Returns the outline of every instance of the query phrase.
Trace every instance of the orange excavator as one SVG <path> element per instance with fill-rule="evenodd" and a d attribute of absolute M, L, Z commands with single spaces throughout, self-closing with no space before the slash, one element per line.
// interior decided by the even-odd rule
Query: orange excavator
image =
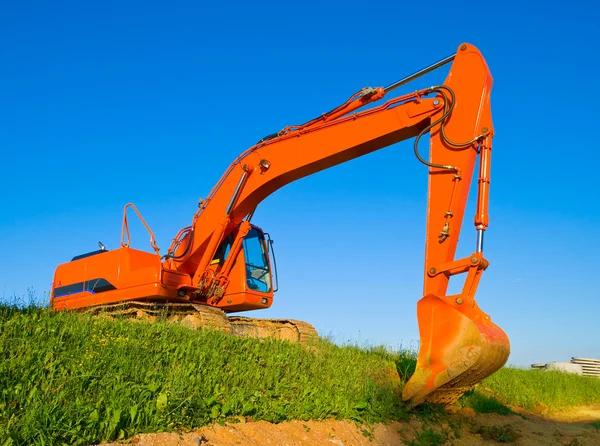
<path fill-rule="evenodd" d="M 484 58 L 477 48 L 466 43 L 459 46 L 456 53 L 384 88 L 364 88 L 335 109 L 301 125 L 286 127 L 279 132 L 265 137 L 241 154 L 228 168 L 205 200 L 201 200 L 190 225 L 176 235 L 167 253 L 161 256 L 152 232 L 132 204 L 125 205 L 120 248 L 109 251 L 101 245 L 99 250 L 78 256 L 56 268 L 50 300 L 51 309 L 132 314 L 136 317 L 152 317 L 161 312 L 170 318 L 196 326 L 211 326 L 239 335 L 284 337 L 281 332 L 292 330 L 302 340 L 317 334 L 311 325 L 299 321 L 227 317 L 228 313 L 268 308 L 273 302 L 276 280 L 276 267 L 270 237 L 251 222 L 257 205 L 271 194 L 288 183 L 413 137 L 415 156 L 429 171 L 424 276 L 424 296 L 417 303 L 420 344 L 416 370 L 403 389 L 402 397 L 411 408 L 424 402 L 452 404 L 466 391 L 504 365 L 510 350 L 508 337 L 479 307 L 474 298 L 481 275 L 489 264 L 483 254 L 483 236 L 488 224 L 488 203 L 493 130 L 490 101 L 492 77 Z M 473 173 L 478 168 L 474 253 L 464 258 L 454 259 Z M 453 63 L 444 83 L 391 99 L 377 105 L 389 92 L 447 63 Z M 131 248 L 127 215 L 128 207 L 133 209 L 149 231 L 153 253 Z M 447 295 L 449 278 L 460 274 L 466 275 L 462 293 Z M 428 160 L 419 151 L 419 140 L 429 132 L 430 143 Z"/>

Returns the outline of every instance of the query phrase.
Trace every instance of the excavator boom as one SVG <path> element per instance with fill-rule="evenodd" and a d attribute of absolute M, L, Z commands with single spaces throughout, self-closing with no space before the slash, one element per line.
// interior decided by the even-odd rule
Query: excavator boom
<path fill-rule="evenodd" d="M 152 254 L 130 248 L 127 215 L 128 204 L 125 208 L 121 249 L 92 253 L 59 266 L 54 279 L 51 306 L 56 309 L 85 309 L 131 301 L 176 303 L 181 306 L 213 306 L 229 313 L 270 307 L 274 294 L 272 252 L 268 237 L 250 222 L 259 203 L 280 188 L 294 181 L 410 138 L 415 138 L 414 151 L 419 161 L 427 167 L 429 176 L 424 279 L 424 297 L 416 304 L 421 340 L 416 371 L 404 388 L 403 397 L 412 407 L 426 401 L 450 404 L 469 388 L 501 367 L 506 362 L 509 352 L 508 338 L 476 304 L 474 297 L 478 282 L 488 263 L 483 254 L 483 236 L 488 224 L 487 206 L 489 193 L 491 144 L 493 133 L 490 99 L 492 78 L 482 54 L 473 45 L 461 44 L 457 53 L 387 87 L 365 88 L 335 109 L 302 125 L 290 126 L 264 138 L 241 154 L 229 167 L 206 199 L 201 201 L 190 225 L 178 233 L 165 256 L 161 257 L 150 228 Z M 478 162 L 477 208 L 475 218 L 475 248 L 473 254 L 463 259 L 454 259 L 472 178 Z M 379 105 L 374 105 L 391 91 L 451 61 L 452 66 L 444 83 L 391 99 Z M 447 295 L 449 278 L 458 274 L 467 274 L 463 291 L 456 295 Z M 424 134 L 429 134 L 429 157 L 421 155 L 419 143 Z M 250 330 L 246 321 L 242 331 Z"/>

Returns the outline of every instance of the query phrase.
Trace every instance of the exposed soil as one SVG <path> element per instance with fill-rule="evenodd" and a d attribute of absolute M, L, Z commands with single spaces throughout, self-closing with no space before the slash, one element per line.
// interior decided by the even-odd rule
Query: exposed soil
<path fill-rule="evenodd" d="M 187 433 L 142 434 L 129 439 L 126 443 L 147 446 L 187 445 L 191 446 L 268 445 L 286 446 L 305 445 L 333 445 L 342 446 L 424 444 L 477 445 L 497 444 L 503 442 L 519 445 L 550 445 L 595 446 L 600 445 L 600 429 L 595 428 L 591 422 L 600 421 L 600 405 L 574 408 L 563 412 L 549 413 L 540 408 L 536 411 L 544 414 L 521 411 L 520 415 L 476 414 L 470 409 L 463 409 L 449 415 L 427 420 L 420 420 L 414 417 L 408 422 L 394 422 L 388 425 L 379 424 L 367 429 L 346 421 L 297 421 L 275 424 L 262 421 L 209 426 Z"/>

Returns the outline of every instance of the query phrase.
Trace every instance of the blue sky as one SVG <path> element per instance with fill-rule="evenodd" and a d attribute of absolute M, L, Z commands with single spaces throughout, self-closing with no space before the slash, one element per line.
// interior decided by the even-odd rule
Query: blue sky
<path fill-rule="evenodd" d="M 5 2 L 0 8 L 0 58 L 0 144 L 2 168 L 0 179 L 0 300 L 26 295 L 30 287 L 40 296 L 49 290 L 55 266 L 95 247 L 99 239 L 110 249 L 119 245 L 122 207 L 134 201 L 154 231 L 163 251 L 180 228 L 188 225 L 199 197 L 206 196 L 232 160 L 261 137 L 329 110 L 364 86 L 384 86 L 455 51 L 460 42 L 472 43 L 482 51 L 493 74 L 492 110 L 496 133 L 492 163 L 490 222 L 484 252 L 492 264 L 484 274 L 476 297 L 480 305 L 508 334 L 512 343 L 511 364 L 526 366 L 533 362 L 569 360 L 571 356 L 600 357 L 599 230 L 598 146 L 594 135 L 600 117 L 594 87 L 598 78 L 598 35 L 593 2 L 526 4 L 508 1 L 497 7 L 490 3 L 343 2 L 234 2 L 206 4 L 199 2 Z M 290 317 L 307 320 L 339 342 L 415 347 L 418 337 L 415 309 L 422 290 L 426 181 L 426 170 L 413 156 L 410 140 L 286 186 L 261 204 L 253 220 L 274 237 L 281 284 L 272 309 L 251 314 L 258 317 Z M 470 200 L 458 254 L 470 254 L 475 242 Z M 442 81 L 446 73 L 445 68 L 400 90 L 399 94 Z M 148 249 L 146 234 L 134 224 L 133 247 Z"/>

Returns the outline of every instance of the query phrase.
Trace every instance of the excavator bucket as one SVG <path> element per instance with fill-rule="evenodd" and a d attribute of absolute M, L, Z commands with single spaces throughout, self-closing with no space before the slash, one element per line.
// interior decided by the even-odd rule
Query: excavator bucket
<path fill-rule="evenodd" d="M 441 298 L 433 294 L 428 294 L 418 302 L 417 311 L 420 335 L 420 347 L 415 371 L 403 390 L 402 397 L 411 408 L 425 402 L 449 405 L 458 400 L 462 394 L 476 384 L 502 367 L 508 359 L 510 348 L 508 337 L 501 328 L 491 322 L 490 317 L 478 308 L 476 302 L 457 304 L 447 297 Z"/>

